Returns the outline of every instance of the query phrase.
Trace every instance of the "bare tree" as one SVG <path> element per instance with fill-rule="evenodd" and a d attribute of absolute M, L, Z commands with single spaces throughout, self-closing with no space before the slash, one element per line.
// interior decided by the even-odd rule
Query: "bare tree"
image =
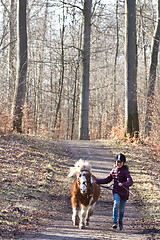
<path fill-rule="evenodd" d="M 40 130 L 41 123 L 43 118 L 42 115 L 42 101 L 43 89 L 42 89 L 44 74 L 44 63 L 43 63 L 45 56 L 45 44 L 44 44 L 46 37 L 47 26 L 48 14 L 48 0 L 47 0 L 45 5 L 44 18 L 44 19 L 41 31 L 42 31 L 42 42 L 41 51 L 39 53 L 39 58 L 40 62 L 38 72 L 39 72 L 38 77 L 37 87 L 36 96 L 35 107 L 36 111 L 35 112 L 36 132 L 39 132 Z"/>
<path fill-rule="evenodd" d="M 116 120 L 117 116 L 116 100 L 116 86 L 117 70 L 117 65 L 119 50 L 119 22 L 118 18 L 119 4 L 118 0 L 116 0 L 116 50 L 115 57 L 114 68 L 113 83 L 113 101 L 112 114 L 113 124 L 115 125 L 117 118 Z"/>
<path fill-rule="evenodd" d="M 151 60 L 149 76 L 149 83 L 147 97 L 147 106 L 146 110 L 145 127 L 145 132 L 148 136 L 150 132 L 152 124 L 151 122 L 152 110 L 152 106 L 154 95 L 155 86 L 156 80 L 156 73 L 158 61 L 159 46 L 160 38 L 160 0 L 157 0 L 157 23 L 155 28 L 155 32 L 153 37 L 153 41 L 151 55 Z"/>
<path fill-rule="evenodd" d="M 73 138 L 74 129 L 75 123 L 75 115 L 76 99 L 77 86 L 78 78 L 78 73 L 80 61 L 80 56 L 81 52 L 79 47 L 77 61 L 77 66 L 75 67 L 75 71 L 74 86 L 73 100 L 72 115 L 72 120 L 71 135 L 71 141 Z M 81 39 L 80 41 L 80 48 L 81 46 Z"/>
<path fill-rule="evenodd" d="M 25 102 L 26 86 L 27 63 L 27 39 L 26 18 L 26 0 L 19 0 L 17 6 L 17 15 L 18 19 L 17 24 L 18 22 L 17 30 L 18 36 L 18 40 L 17 63 L 17 76 L 16 80 L 14 97 L 12 110 L 13 116 L 13 130 L 16 130 L 21 133 L 22 131 L 22 127 L 23 107 Z"/>
<path fill-rule="evenodd" d="M 133 137 L 135 133 L 139 131 L 138 111 L 137 106 L 137 69 L 136 38 L 136 0 L 125 0 L 125 53 L 125 119 L 126 133 L 130 134 L 131 137 Z"/>
<path fill-rule="evenodd" d="M 118 120 L 117 107 L 119 106 L 122 110 L 122 114 L 119 118 L 123 119 L 125 110 L 124 77 L 124 50 L 123 46 L 124 28 L 124 1 L 115 0 L 113 4 L 103 2 L 98 0 L 92 1 L 92 31 L 91 48 L 90 52 L 85 54 L 84 41 L 81 46 L 80 40 L 81 36 L 84 40 L 84 1 L 73 0 L 56 2 L 45 0 L 40 5 L 34 4 L 38 1 L 28 1 L 27 7 L 28 45 L 28 65 L 25 101 L 27 108 L 23 116 L 23 123 L 28 124 L 29 131 L 39 134 L 47 134 L 55 138 L 60 138 L 73 139 L 78 138 L 79 130 L 79 126 L 86 128 L 88 139 L 109 137 L 113 133 L 117 134 L 122 130 L 115 127 L 116 119 Z M 146 97 L 149 84 L 149 64 L 151 48 L 151 40 L 155 27 L 155 23 L 157 8 L 155 0 L 150 1 L 146 0 L 137 0 L 137 17 L 138 23 L 137 30 L 137 53 L 138 61 L 137 70 L 138 98 L 138 112 L 140 120 L 140 130 L 144 130 L 144 118 L 146 111 Z M 0 85 L 0 91 L 1 95 L 0 104 L 6 107 L 10 110 L 11 105 L 8 99 L 12 101 L 13 97 L 10 93 L 14 91 L 14 81 L 12 75 L 12 66 L 16 64 L 15 57 L 13 63 L 9 60 L 11 43 L 17 43 L 17 36 L 11 39 L 9 34 L 10 24 L 15 23 L 14 19 L 10 21 L 11 8 L 14 9 L 12 3 L 17 4 L 18 1 L 12 0 L 1 0 L 0 8 L 2 15 L 0 21 L 2 28 L 0 32 L 0 58 L 1 62 L 0 67 L 1 78 Z M 83 82 L 84 76 L 87 76 L 84 65 L 90 53 L 89 80 Z M 136 72 L 133 77 L 128 78 L 129 82 L 125 85 L 129 87 L 136 76 Z M 135 68 L 136 64 L 127 63 L 128 69 Z M 129 51 L 135 51 L 135 40 Z M 82 99 L 86 101 L 83 103 L 83 115 L 80 106 Z M 132 126 L 133 121 L 129 121 L 126 117 L 126 128 L 128 123 Z M 90 41 L 86 40 L 86 47 L 90 48 Z M 128 93 L 127 97 L 133 99 L 133 93 Z M 159 91 L 157 77 L 155 89 Z M 65 14 L 65 22 L 63 23 L 63 10 Z M 86 116 L 81 123 L 81 121 L 81 115 Z M 159 66 L 157 62 L 157 71 L 159 71 Z M 63 33 L 63 24 L 66 29 Z M 60 32 L 58 26 L 62 26 Z M 85 4 L 91 3 L 87 0 Z M 81 99 L 80 96 L 80 86 L 81 88 Z M 23 132 L 27 129 L 23 127 Z"/>
<path fill-rule="evenodd" d="M 88 122 L 89 114 L 89 82 L 90 62 L 90 44 L 91 24 L 91 16 L 92 0 L 85 0 L 84 3 L 83 15 L 84 17 L 84 29 L 83 48 L 83 73 L 81 86 L 80 99 L 80 109 L 79 128 L 79 139 L 82 140 L 88 140 L 89 138 L 89 120 Z"/>
<path fill-rule="evenodd" d="M 58 115 L 60 111 L 61 104 L 62 98 L 62 94 L 64 82 L 64 75 L 65 71 L 64 66 L 64 41 L 65 25 L 65 20 L 64 5 L 64 1 L 63 4 L 63 20 L 61 32 L 61 58 L 60 73 L 59 86 L 59 90 L 57 102 L 55 117 L 54 125 L 54 129 L 56 128 L 58 117 Z"/>
<path fill-rule="evenodd" d="M 10 37 L 9 54 L 9 85 L 10 91 L 13 90 L 14 84 L 15 84 L 16 74 L 16 69 L 15 65 L 16 57 L 16 38 L 17 40 L 16 31 L 16 2 L 18 1 L 12 0 L 11 1 L 10 11 L 9 13 L 10 19 L 9 17 L 10 33 Z"/>

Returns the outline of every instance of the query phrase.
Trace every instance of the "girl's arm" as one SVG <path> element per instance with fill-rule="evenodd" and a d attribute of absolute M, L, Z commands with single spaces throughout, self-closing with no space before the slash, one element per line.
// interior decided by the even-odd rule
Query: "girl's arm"
<path fill-rule="evenodd" d="M 111 182 L 112 180 L 113 179 L 111 173 L 107 178 L 101 179 L 97 179 L 94 181 L 98 184 L 106 184 Z"/>
<path fill-rule="evenodd" d="M 126 182 L 122 182 L 122 185 L 127 187 L 128 186 L 132 186 L 133 185 L 133 181 L 131 176 L 128 170 L 126 174 L 127 181 Z"/>

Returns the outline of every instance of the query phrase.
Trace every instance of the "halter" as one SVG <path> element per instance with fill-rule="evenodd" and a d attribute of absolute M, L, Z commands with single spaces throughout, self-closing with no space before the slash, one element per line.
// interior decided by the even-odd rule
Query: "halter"
<path fill-rule="evenodd" d="M 79 172 L 85 171 L 89 172 L 89 173 L 91 172 L 87 169 L 81 169 L 81 171 Z"/>

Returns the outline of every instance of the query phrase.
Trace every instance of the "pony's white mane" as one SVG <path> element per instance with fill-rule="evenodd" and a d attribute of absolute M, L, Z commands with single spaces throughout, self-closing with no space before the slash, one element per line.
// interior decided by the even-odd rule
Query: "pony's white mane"
<path fill-rule="evenodd" d="M 68 177 L 71 177 L 80 173 L 81 170 L 84 170 L 91 171 L 91 167 L 89 162 L 82 159 L 79 159 L 74 165 L 74 167 L 70 167 L 70 171 L 68 175 Z"/>

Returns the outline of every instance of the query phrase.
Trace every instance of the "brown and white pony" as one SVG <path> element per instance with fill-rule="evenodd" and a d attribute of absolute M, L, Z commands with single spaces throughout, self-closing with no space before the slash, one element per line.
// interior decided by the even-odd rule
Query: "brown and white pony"
<path fill-rule="evenodd" d="M 89 162 L 81 159 L 79 161 L 75 163 L 74 167 L 71 167 L 70 170 L 69 177 L 76 175 L 76 178 L 73 183 L 71 189 L 71 198 L 72 210 L 73 212 L 72 217 L 73 225 L 79 225 L 79 229 L 84 229 L 86 225 L 90 225 L 89 224 L 90 217 L 93 211 L 93 208 L 100 195 L 100 186 L 95 183 L 94 181 L 95 177 L 93 176 L 91 172 L 91 168 Z"/>

